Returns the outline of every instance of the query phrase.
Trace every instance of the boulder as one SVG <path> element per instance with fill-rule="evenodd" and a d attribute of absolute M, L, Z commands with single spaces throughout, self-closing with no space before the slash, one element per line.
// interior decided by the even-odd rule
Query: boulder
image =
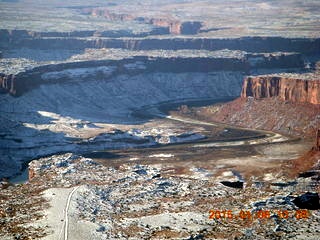
<path fill-rule="evenodd" d="M 318 193 L 314 193 L 308 192 L 306 193 L 301 195 L 297 197 L 293 200 L 293 203 L 298 207 L 302 209 L 304 209 L 315 210 L 320 209 L 319 198 L 319 197 Z"/>

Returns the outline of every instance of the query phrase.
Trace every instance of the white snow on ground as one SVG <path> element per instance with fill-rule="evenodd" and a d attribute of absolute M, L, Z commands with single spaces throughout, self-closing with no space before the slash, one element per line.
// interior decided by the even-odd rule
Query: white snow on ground
<path fill-rule="evenodd" d="M 64 188 L 66 189 L 61 188 L 63 189 L 49 189 L 44 192 L 43 195 L 50 203 L 50 208 L 46 210 L 45 211 L 44 213 L 46 217 L 44 220 L 41 220 L 41 223 L 47 225 L 51 227 L 49 235 L 44 239 L 46 239 L 50 240 L 59 239 L 63 239 L 64 229 L 64 223 L 65 225 L 64 218 L 64 211 L 69 194 L 74 189 L 70 188 Z"/>
<path fill-rule="evenodd" d="M 149 155 L 149 157 L 154 158 L 170 158 L 175 156 L 172 154 L 152 154 L 154 155 Z"/>
<path fill-rule="evenodd" d="M 135 225 L 139 224 L 144 226 L 148 225 L 152 229 L 166 228 L 167 227 L 174 230 L 178 231 L 182 229 L 189 229 L 189 231 L 195 231 L 195 232 L 203 230 L 203 225 L 208 222 L 209 222 L 207 214 L 203 214 L 196 212 L 185 212 L 173 213 L 167 212 L 169 213 L 155 214 L 157 215 L 146 216 L 138 218 L 126 218 L 122 221 L 124 226 L 128 226 L 132 224 Z M 201 224 L 194 224 L 199 223 Z"/>
<path fill-rule="evenodd" d="M 245 141 L 241 141 L 223 142 L 219 142 L 203 144 L 196 144 L 192 147 L 218 147 L 229 146 L 233 146 L 250 145 L 256 145 L 260 144 L 269 143 L 283 142 L 288 140 L 289 138 L 286 137 L 279 134 L 271 134 L 268 136 L 263 138 L 257 139 L 253 139 Z"/>
<path fill-rule="evenodd" d="M 99 127 L 92 123 L 88 121 L 85 121 L 80 119 L 76 119 L 69 117 L 65 117 L 58 114 L 52 112 L 42 111 L 38 111 L 38 114 L 44 117 L 52 119 L 49 124 L 42 124 L 24 123 L 22 124 L 26 127 L 37 130 L 44 130 L 48 129 L 52 132 L 63 132 L 67 135 L 65 136 L 76 137 L 79 133 L 78 129 L 79 130 L 84 129 L 94 129 L 99 128 Z"/>
<path fill-rule="evenodd" d="M 54 174 L 55 180 L 59 182 L 63 181 L 66 186 L 72 185 L 81 178 L 91 182 L 104 182 L 111 185 L 82 185 L 78 187 L 68 188 L 52 188 L 45 191 L 44 195 L 49 201 L 51 207 L 44 211 L 46 217 L 34 224 L 38 226 L 49 226 L 48 230 L 49 234 L 44 240 L 59 239 L 65 239 L 67 231 L 68 238 L 73 240 L 88 239 L 110 239 L 119 233 L 114 231 L 116 227 L 126 228 L 133 224 L 134 225 L 138 224 L 144 226 L 149 225 L 151 229 L 163 228 L 170 224 L 173 228 L 178 230 L 185 226 L 188 230 L 197 231 L 203 229 L 208 225 L 209 220 L 206 213 L 187 212 L 169 213 L 173 205 L 165 202 L 161 203 L 154 201 L 154 196 L 179 196 L 184 197 L 190 194 L 190 181 L 182 182 L 178 179 L 166 178 L 159 177 L 160 169 L 144 165 L 124 166 L 125 170 L 117 171 L 112 168 L 107 168 L 95 163 L 90 159 L 85 158 L 69 154 L 63 154 L 34 161 L 30 164 L 37 174 Z M 148 216 L 128 218 L 122 216 L 127 214 L 148 211 L 160 207 L 162 205 L 166 212 Z M 173 203 L 177 208 L 191 206 L 195 203 L 192 200 Z M 67 168 L 74 168 L 73 172 L 65 173 Z M 121 236 L 120 239 L 128 239 Z M 222 189 L 219 185 L 217 189 Z"/>
<path fill-rule="evenodd" d="M 78 68 L 70 69 L 59 71 L 49 72 L 42 74 L 41 78 L 47 81 L 59 79 L 63 78 L 67 78 L 76 80 L 80 78 L 85 78 L 90 76 L 94 76 L 99 72 L 100 72 L 105 76 L 109 76 L 115 71 L 116 67 L 112 67 L 102 66 L 101 67 L 83 68 Z"/>
<path fill-rule="evenodd" d="M 192 167 L 191 169 L 190 167 L 190 172 L 192 172 L 192 176 L 191 174 L 190 178 L 195 179 L 199 179 L 206 180 L 210 178 L 211 176 L 212 178 L 212 171 L 209 171 L 203 168 L 198 168 Z"/>
<path fill-rule="evenodd" d="M 36 176 L 53 177 L 53 181 L 64 186 L 76 186 L 81 182 L 87 185 L 70 188 L 50 189 L 45 191 L 45 195 L 50 201 L 51 207 L 45 212 L 52 222 L 42 220 L 37 226 L 50 227 L 51 234 L 44 239 L 65 239 L 58 236 L 65 236 L 66 225 L 62 225 L 68 220 L 68 239 L 161 239 L 151 234 L 155 232 L 165 230 L 186 234 L 192 236 L 206 230 L 214 229 L 222 226 L 223 221 L 214 221 L 208 217 L 208 209 L 215 209 L 215 201 L 205 202 L 200 209 L 198 204 L 203 202 L 199 199 L 207 198 L 211 200 L 225 198 L 238 194 L 242 194 L 242 190 L 233 189 L 217 183 L 221 181 L 243 181 L 241 174 L 225 166 L 223 172 L 217 174 L 206 168 L 190 166 L 191 174 L 174 177 L 162 173 L 163 167 L 155 166 L 123 164 L 120 169 L 100 165 L 90 159 L 68 153 L 44 158 L 31 162 L 30 166 L 34 169 Z M 241 164 L 247 166 L 251 159 L 246 158 L 238 158 L 214 160 L 218 165 L 222 163 L 232 166 Z M 267 174 L 264 176 L 272 181 L 282 178 L 278 175 Z M 243 205 L 241 200 L 241 206 L 233 209 L 238 216 Z M 188 239 L 182 236 L 174 239 Z M 68 169 L 74 169 L 73 172 L 64 171 Z M 283 201 L 279 207 L 284 206 Z M 260 156 L 261 160 L 266 156 Z M 274 197 L 273 191 L 270 196 Z"/>
<path fill-rule="evenodd" d="M 49 201 L 50 208 L 44 211 L 45 219 L 41 219 L 41 226 L 50 226 L 49 230 L 49 234 L 42 239 L 46 240 L 59 240 L 66 239 L 70 240 L 89 239 L 105 239 L 105 237 L 102 233 L 98 231 L 100 226 L 98 224 L 80 219 L 77 210 L 77 202 L 79 198 L 79 193 L 83 192 L 87 190 L 87 186 L 79 186 L 81 187 L 67 188 L 53 188 L 46 190 L 43 194 L 45 198 Z"/>
<path fill-rule="evenodd" d="M 151 129 L 133 129 L 128 131 L 128 133 L 141 138 L 152 137 L 152 140 L 156 143 L 164 144 L 177 143 L 199 140 L 205 138 L 205 136 L 201 134 L 190 132 L 179 134 L 175 130 L 171 129 L 157 128 L 153 128 Z"/>
<path fill-rule="evenodd" d="M 205 122 L 192 119 L 188 119 L 179 117 L 175 117 L 168 115 L 170 116 L 166 116 L 166 118 L 173 120 L 183 122 L 185 123 L 198 124 L 212 126 L 217 126 L 217 124 L 211 123 L 209 123 Z"/>

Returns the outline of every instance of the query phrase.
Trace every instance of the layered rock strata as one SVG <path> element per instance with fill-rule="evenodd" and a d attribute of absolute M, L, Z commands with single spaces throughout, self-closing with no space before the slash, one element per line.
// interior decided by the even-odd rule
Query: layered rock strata
<path fill-rule="evenodd" d="M 319 74 L 315 73 L 306 73 L 304 74 L 286 74 L 253 76 L 245 78 L 242 88 L 241 97 L 233 101 L 224 104 L 220 106 L 214 106 L 203 109 L 199 116 L 215 121 L 222 122 L 248 128 L 269 130 L 291 135 L 301 136 L 307 138 L 315 138 L 318 129 L 320 125 L 320 81 Z M 319 143 L 315 143 L 316 148 L 319 148 Z"/>
<path fill-rule="evenodd" d="M 291 68 L 298 68 L 303 66 L 303 62 L 300 54 L 283 54 L 279 55 L 261 54 L 256 54 L 255 56 L 247 55 L 241 58 L 233 57 L 192 57 L 188 58 L 180 57 L 157 57 L 139 56 L 118 60 L 85 61 L 70 63 L 62 63 L 47 65 L 42 65 L 14 74 L 0 74 L 0 93 L 9 93 L 15 96 L 19 96 L 28 91 L 44 84 L 49 84 L 61 82 L 74 81 L 93 79 L 98 79 L 105 80 L 117 75 L 122 74 L 137 75 L 135 74 L 158 72 L 180 73 L 187 72 L 199 72 L 206 73 L 214 71 L 239 71 L 247 74 L 251 69 L 260 68 L 272 68 L 276 66 Z M 50 72 L 59 72 L 58 77 L 50 78 Z M 80 73 L 81 77 L 77 77 Z"/>
<path fill-rule="evenodd" d="M 186 49 L 209 50 L 219 50 L 223 49 L 238 50 L 249 52 L 261 53 L 268 52 L 297 52 L 305 54 L 314 54 L 320 52 L 320 38 L 311 39 L 301 38 L 262 37 L 248 37 L 219 39 L 209 38 L 115 38 L 114 33 L 102 32 L 91 31 L 77 32 L 65 32 L 61 33 L 53 32 L 33 32 L 22 30 L 0 30 L 0 47 L 4 49 L 18 48 L 22 47 L 36 49 L 69 49 L 102 48 L 120 48 L 134 50 L 150 50 L 154 49 L 171 50 Z M 98 38 L 97 36 L 110 36 L 110 38 Z"/>
<path fill-rule="evenodd" d="M 303 103 L 320 104 L 320 76 L 315 74 L 309 79 L 299 79 L 298 76 L 289 77 L 285 76 L 267 76 L 247 77 L 244 81 L 241 96 L 246 98 L 247 97 L 253 97 L 256 99 L 276 97 L 284 101 L 298 102 Z"/>
<path fill-rule="evenodd" d="M 0 74 L 0 88 L 1 92 L 9 93 L 15 96 L 20 96 L 26 92 L 44 84 L 51 84 L 65 82 L 80 81 L 78 80 L 87 81 L 90 79 L 99 80 L 105 80 L 121 74 L 135 75 L 145 73 L 161 72 L 168 73 L 201 72 L 205 73 L 215 71 L 239 71 L 244 72 L 248 71 L 248 64 L 241 59 L 225 58 L 158 58 L 139 57 L 127 58 L 129 59 L 117 60 L 85 61 L 81 62 L 67 63 L 40 66 L 24 72 L 21 72 L 16 75 L 10 75 Z"/>

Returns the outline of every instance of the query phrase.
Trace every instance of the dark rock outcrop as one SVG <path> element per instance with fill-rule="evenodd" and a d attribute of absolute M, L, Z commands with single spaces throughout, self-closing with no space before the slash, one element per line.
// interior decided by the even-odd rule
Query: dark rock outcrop
<path fill-rule="evenodd" d="M 242 189 L 243 187 L 243 182 L 239 181 L 234 182 L 228 181 L 222 181 L 221 183 L 226 186 L 234 188 Z"/>
<path fill-rule="evenodd" d="M 311 177 L 316 176 L 319 174 L 320 174 L 320 172 L 314 171 L 307 171 L 305 172 L 299 173 L 298 177 L 301 178 L 307 178 Z"/>
<path fill-rule="evenodd" d="M 302 209 L 304 209 L 315 210 L 320 209 L 319 198 L 319 197 L 318 193 L 314 193 L 308 192 L 304 194 L 297 197 L 293 200 L 293 203 L 298 207 Z"/>
<path fill-rule="evenodd" d="M 186 35 L 190 35 L 199 33 L 202 26 L 202 23 L 198 21 L 190 21 L 192 22 L 188 21 L 190 22 L 183 22 L 181 25 L 180 29 L 180 33 Z"/>

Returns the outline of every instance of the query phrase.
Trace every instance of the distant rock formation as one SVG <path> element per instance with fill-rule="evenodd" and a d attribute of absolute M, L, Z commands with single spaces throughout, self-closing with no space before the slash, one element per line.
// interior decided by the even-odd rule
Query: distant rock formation
<path fill-rule="evenodd" d="M 238 181 L 233 182 L 231 181 L 222 181 L 221 183 L 226 186 L 233 188 L 235 188 L 242 189 L 244 184 L 242 183 L 244 182 Z"/>
<path fill-rule="evenodd" d="M 111 13 L 108 9 L 100 8 L 85 8 L 80 11 L 84 14 L 95 16 L 103 17 L 111 21 L 138 21 L 146 24 L 150 24 L 158 27 L 162 27 L 168 30 L 168 33 L 179 35 L 180 34 L 190 35 L 199 33 L 202 26 L 202 23 L 198 21 L 190 21 L 182 22 L 178 20 L 175 20 L 169 17 L 167 18 L 157 18 L 139 17 L 129 14 L 125 14 Z"/>
<path fill-rule="evenodd" d="M 149 22 L 153 25 L 162 27 L 166 27 L 168 28 L 170 33 L 173 34 L 180 35 L 178 34 L 190 35 L 199 33 L 200 30 L 202 26 L 202 23 L 197 21 L 194 21 L 182 22 L 174 20 L 166 19 L 157 19 L 153 18 L 148 21 Z"/>
<path fill-rule="evenodd" d="M 306 103 L 316 104 L 320 104 L 320 76 L 315 75 L 310 79 L 300 79 L 296 77 L 276 76 L 267 76 L 247 77 L 244 81 L 241 96 L 245 98 L 250 97 L 257 99 L 275 97 L 285 101 L 297 102 Z"/>
<path fill-rule="evenodd" d="M 12 75 L 7 75 L 0 73 L 0 93 L 6 93 L 8 92 L 12 94 L 15 94 L 14 89 L 14 76 Z"/>

